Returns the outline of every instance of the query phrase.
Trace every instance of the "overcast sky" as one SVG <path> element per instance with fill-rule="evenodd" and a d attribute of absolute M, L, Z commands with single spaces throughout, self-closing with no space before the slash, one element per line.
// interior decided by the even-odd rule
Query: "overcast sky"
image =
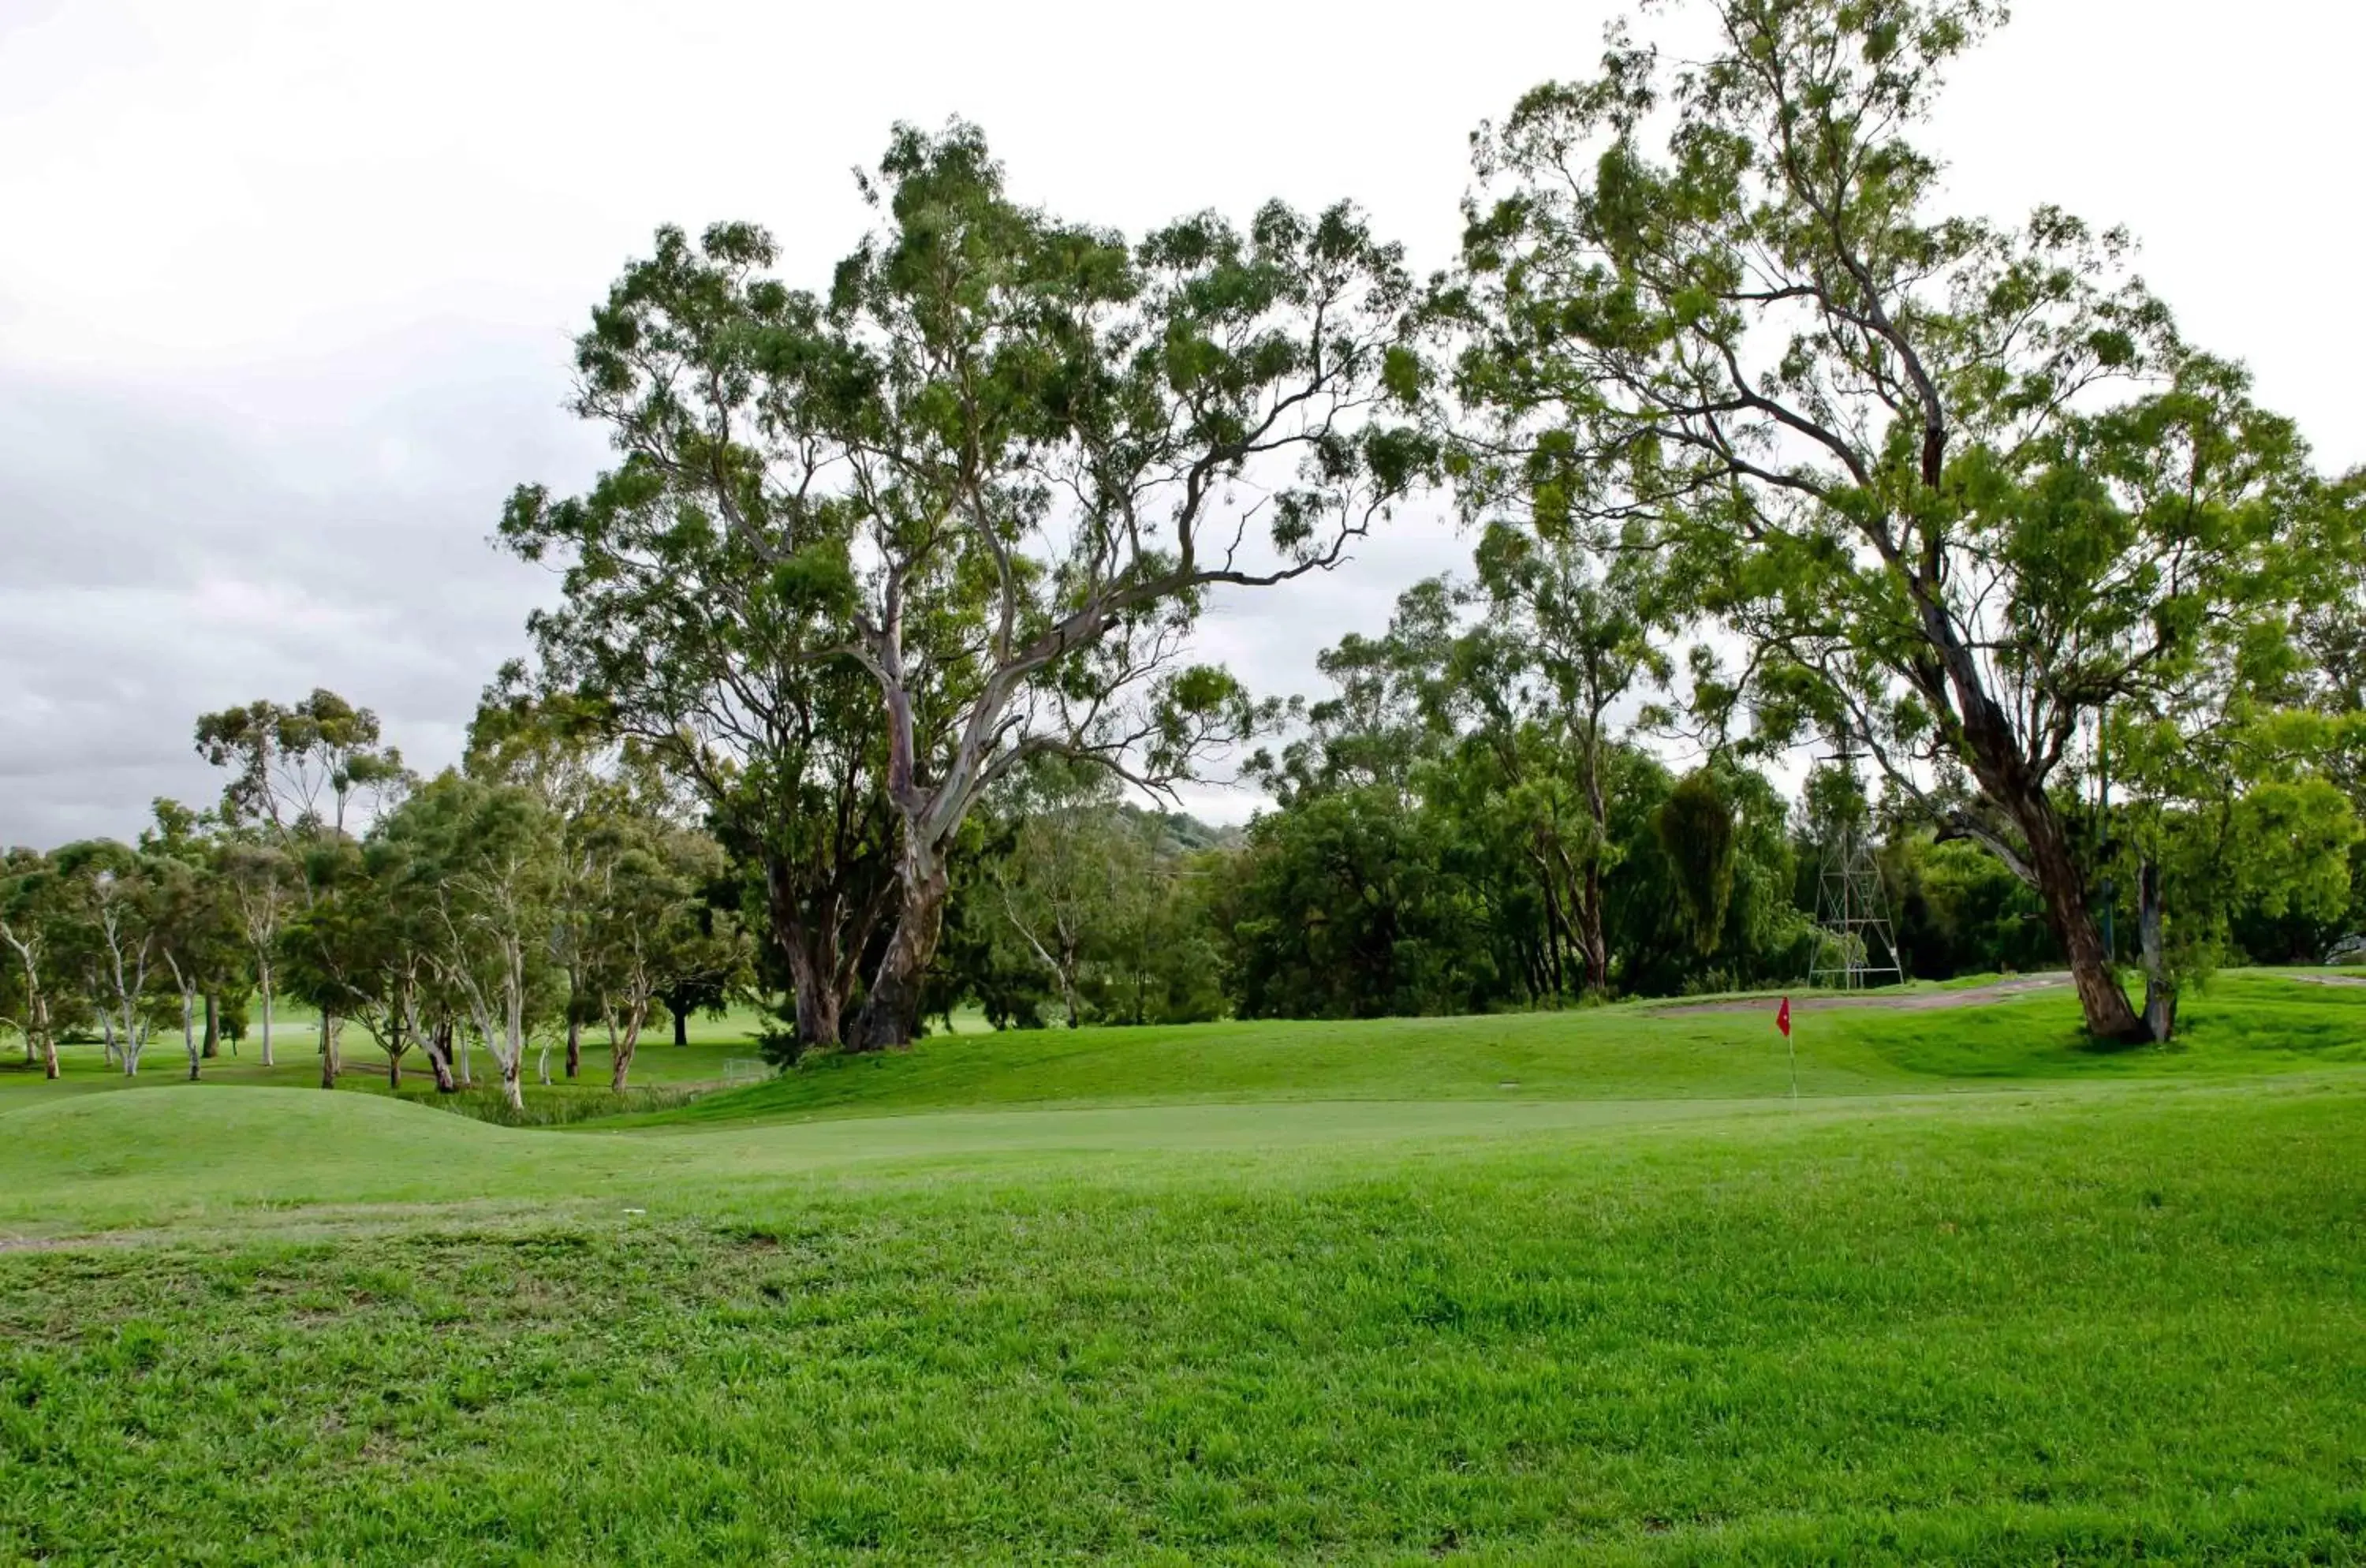
<path fill-rule="evenodd" d="M 486 547 L 504 494 L 522 479 L 580 487 L 603 452 L 565 412 L 569 340 L 656 224 L 751 217 L 777 232 L 790 279 L 817 286 L 864 223 L 848 170 L 874 160 L 893 120 L 981 122 L 1024 198 L 1132 231 L 1186 210 L 1356 197 L 1425 272 L 1451 259 L 1470 130 L 1537 80 L 1590 69 L 1609 1 L 1168 5 L 598 3 L 0 0 L 0 844 L 136 832 L 156 794 L 209 802 L 219 784 L 189 750 L 198 711 L 327 685 L 375 708 L 414 765 L 449 762 L 478 691 L 498 661 L 524 649 L 522 621 L 550 580 Z M 2137 231 L 2146 272 L 2197 341 L 2250 362 L 2265 400 L 2296 414 L 2329 465 L 2366 461 L 2366 423 L 2350 367 L 2366 357 L 2366 316 L 2349 291 L 2364 223 L 2352 192 L 2366 6 L 2303 0 L 2019 0 L 2016 22 L 1962 70 L 1936 132 L 1961 207 L 2009 219 L 2043 198 Z M 1221 607 L 1204 640 L 1262 692 L 1312 689 L 1313 652 L 1350 629 L 1378 630 L 1401 587 L 1462 558 L 1450 528 L 1413 518 L 1331 578 Z M 1210 816 L 1245 817 L 1253 796 L 1198 796 Z"/>

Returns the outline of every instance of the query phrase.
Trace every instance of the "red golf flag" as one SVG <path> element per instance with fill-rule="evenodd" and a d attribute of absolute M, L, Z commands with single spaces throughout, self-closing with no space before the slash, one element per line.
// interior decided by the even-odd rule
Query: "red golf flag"
<path fill-rule="evenodd" d="M 1786 995 L 1782 1000 L 1775 1020 L 1778 1030 L 1787 1038 L 1791 1033 L 1791 1011 L 1788 998 Z"/>

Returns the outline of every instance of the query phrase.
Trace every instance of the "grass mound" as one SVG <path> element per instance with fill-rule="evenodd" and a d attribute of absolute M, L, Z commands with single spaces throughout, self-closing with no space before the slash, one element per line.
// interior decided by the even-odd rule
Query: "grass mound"
<path fill-rule="evenodd" d="M 1166 1104 L 1219 1101 L 1769 1098 L 1789 1093 L 1791 1060 L 1773 1025 L 1773 1000 L 1727 1010 L 1669 1010 L 1655 1003 L 1520 1015 L 1312 1022 L 1244 1022 L 1151 1029 L 1089 1028 L 923 1039 L 907 1053 L 866 1056 L 819 1055 L 766 1083 L 705 1095 L 640 1122 L 685 1124 L 1078 1102 Z M 1799 1093 L 1810 1097 L 1921 1092 L 1961 1085 L 2195 1075 L 2218 1077 L 2366 1062 L 2366 989 L 2302 986 L 2282 976 L 2228 975 L 2188 1002 L 2183 1037 L 2170 1048 L 2099 1051 L 2081 1032 L 2076 1001 L 2066 989 L 1947 1012 L 1801 1007 L 1796 1038 Z"/>
<path fill-rule="evenodd" d="M 2230 976 L 2191 1007 L 2187 1036 L 2169 1050 L 2091 1051 L 2060 994 L 1944 1012 L 1801 1010 L 1799 1101 L 1766 1015 L 1611 1009 L 1553 1016 L 962 1038 L 877 1061 L 840 1060 L 656 1114 L 556 1131 L 501 1127 L 377 1095 L 201 1085 L 20 1100 L 0 1117 L 0 1561 L 1389 1563 L 2366 1560 L 2366 992 Z"/>
<path fill-rule="evenodd" d="M 239 1561 L 1549 1562 L 2353 1560 L 2365 1543 L 2366 1361 L 2356 1353 L 2366 1274 L 2360 1086 L 2293 1083 L 2273 1096 L 2226 1086 L 1782 1116 L 1712 1119 L 1641 1140 L 1500 1139 L 1400 1161 L 1253 1165 L 1106 1184 L 1090 1167 L 930 1185 L 717 1188 L 642 1218 L 578 1215 L 0 1258 L 0 1556 Z M 576 1143 L 413 1113 L 412 1120 L 505 1142 Z"/>

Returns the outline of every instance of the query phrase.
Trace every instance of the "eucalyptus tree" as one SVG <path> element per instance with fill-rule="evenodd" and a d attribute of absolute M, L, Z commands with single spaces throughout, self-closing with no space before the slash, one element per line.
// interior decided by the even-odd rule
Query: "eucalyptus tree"
<path fill-rule="evenodd" d="M 1677 67 L 1617 28 L 1595 77 L 1537 88 L 1482 136 L 1461 276 L 1441 302 L 1473 334 L 1457 366 L 1458 396 L 1476 417 L 1458 461 L 1474 505 L 1518 497 L 1538 524 L 1608 550 L 1656 550 L 1697 593 L 1696 605 L 1746 639 L 1762 722 L 1774 738 L 1803 719 L 1842 728 L 1870 750 L 1890 784 L 1945 826 L 1985 845 L 2039 893 L 2095 1034 L 2139 1036 L 2144 1028 L 2113 976 L 2092 914 L 2089 864 L 2061 804 L 2097 712 L 2177 686 L 2204 643 L 2254 619 L 2263 605 L 2261 563 L 2304 467 L 2291 427 L 2253 407 L 2241 373 L 2185 345 L 2166 308 L 2126 271 L 2127 241 L 2049 207 L 2011 228 L 1940 210 L 1940 162 L 1915 141 L 1948 65 L 2002 17 L 1995 0 L 1697 0 L 1715 41 L 1706 58 Z"/>
<path fill-rule="evenodd" d="M 448 772 L 423 786 L 404 806 L 404 815 L 417 864 L 416 882 L 436 932 L 429 958 L 438 980 L 450 993 L 501 1069 L 503 1093 L 513 1110 L 523 1110 L 522 1070 L 532 1035 L 558 1011 L 548 943 L 559 850 L 558 829 L 543 803 L 530 791 L 513 785 L 490 785 Z"/>
<path fill-rule="evenodd" d="M 2310 577 L 2294 626 L 2295 637 L 2310 663 L 2306 682 L 2314 705 L 2336 714 L 2366 711 L 2366 468 L 2360 468 L 2319 489 L 2305 539 Z M 2366 803 L 2366 787 L 2358 795 Z"/>
<path fill-rule="evenodd" d="M 2117 797 L 2109 826 L 2123 884 L 2135 888 L 2138 953 L 2146 982 L 2143 1017 L 2152 1039 L 2172 1037 L 2181 992 L 2214 968 L 2228 947 L 2230 917 L 2240 910 L 2275 920 L 2290 916 L 2325 923 L 2340 919 L 2351 900 L 2351 849 L 2361 838 L 2359 812 L 2343 785 L 2348 766 L 2366 749 L 2366 713 L 2311 705 L 2306 700 L 2323 671 L 2308 670 L 2304 646 L 2267 634 L 2254 637 L 2175 694 L 2176 703 L 2126 706 L 2111 716 L 2109 739 Z"/>
<path fill-rule="evenodd" d="M 677 231 L 661 232 L 657 258 L 630 269 L 579 347 L 586 413 L 611 424 L 628 457 L 583 506 L 638 490 L 698 539 L 727 529 L 748 568 L 814 622 L 797 658 L 835 672 L 850 662 L 872 685 L 873 718 L 860 730 L 894 825 L 895 922 L 847 1037 L 859 1049 L 908 1041 L 942 921 L 950 848 L 980 796 L 1013 770 L 1045 754 L 1094 760 L 1149 786 L 1186 774 L 1207 746 L 1239 730 L 1250 708 L 1234 681 L 1185 660 L 1186 637 L 1212 588 L 1272 586 L 1334 565 L 1420 474 L 1425 441 L 1377 416 L 1390 387 L 1411 391 L 1417 367 L 1400 340 L 1411 288 L 1400 258 L 1344 206 L 1310 217 L 1269 205 L 1245 231 L 1210 214 L 1184 220 L 1132 246 L 1110 231 L 1063 221 L 1012 201 L 979 133 L 958 124 L 939 137 L 900 128 L 866 193 L 883 227 L 841 265 L 825 299 L 756 276 L 774 260 L 770 238 L 742 224 L 711 229 L 695 253 Z M 548 498 L 529 488 L 513 500 L 504 533 L 528 540 L 559 533 Z M 733 354 L 681 376 L 685 325 L 704 310 Z M 695 475 L 704 499 L 685 514 L 663 492 Z M 685 295 L 668 278 L 712 279 Z"/>
<path fill-rule="evenodd" d="M 136 1076 L 152 1028 L 152 985 L 159 969 L 158 877 L 152 863 L 136 851 L 118 841 L 101 840 L 72 843 L 54 852 L 55 867 L 62 883 L 68 919 L 77 936 L 87 988 L 115 1057 L 126 1076 Z"/>
<path fill-rule="evenodd" d="M 1607 988 L 1610 972 L 1605 873 L 1613 853 L 1608 792 L 1615 769 L 1617 710 L 1645 690 L 1667 686 L 1674 666 L 1656 637 L 1666 594 L 1647 557 L 1613 557 L 1606 567 L 1565 540 L 1498 521 L 1484 531 L 1475 555 L 1475 592 L 1487 612 L 1457 649 L 1457 685 L 1490 720 L 1488 732 L 1501 737 L 1522 722 L 1535 723 L 1556 740 L 1567 775 L 1519 780 L 1523 795 L 1535 803 L 1532 852 L 1563 881 L 1587 990 L 1599 994 Z M 1564 784 L 1576 795 L 1577 811 L 1562 810 L 1559 797 Z"/>
<path fill-rule="evenodd" d="M 376 811 L 400 798 L 411 781 L 397 749 L 384 743 L 378 716 L 325 689 L 318 689 L 291 705 L 263 699 L 198 717 L 195 728 L 196 750 L 212 765 L 229 770 L 220 812 L 226 829 L 246 833 L 276 850 L 299 874 L 295 883 L 303 907 L 310 911 L 321 895 L 321 878 L 340 867 L 353 840 L 348 820 L 356 807 Z M 260 931 L 278 930 L 284 911 L 263 904 L 268 879 L 242 889 L 242 915 L 252 942 Z M 320 1012 L 321 1087 L 333 1089 L 338 1067 L 337 1011 L 325 1004 Z"/>
<path fill-rule="evenodd" d="M 561 603 L 530 617 L 539 667 L 506 669 L 485 705 L 493 714 L 555 710 L 593 717 L 603 734 L 636 743 L 695 792 L 718 836 L 759 871 L 769 939 L 791 979 L 799 1036 L 809 1045 L 836 1045 L 866 950 L 895 910 L 894 823 L 884 791 L 884 736 L 875 688 L 848 651 L 852 512 L 817 498 L 815 481 L 828 446 L 771 360 L 780 339 L 806 339 L 817 330 L 817 307 L 761 275 L 775 256 L 770 239 L 744 225 L 726 225 L 694 246 L 677 230 L 659 231 L 655 254 L 628 267 L 577 346 L 579 414 L 606 425 L 623 460 L 581 497 L 555 500 L 538 486 L 520 489 L 501 519 L 501 541 L 524 558 L 561 563 Z"/>
<path fill-rule="evenodd" d="M 244 950 L 245 962 L 258 991 L 262 1007 L 260 1044 L 262 1066 L 274 1066 L 274 1025 L 283 930 L 306 894 L 301 864 L 276 842 L 251 832 L 229 831 L 218 837 L 214 851 L 214 869 L 228 916 Z"/>
<path fill-rule="evenodd" d="M 225 821 L 263 823 L 286 843 L 308 833 L 347 834 L 349 813 L 357 803 L 380 803 L 400 793 L 406 778 L 399 750 L 383 743 L 378 716 L 324 688 L 294 704 L 284 705 L 265 699 L 200 716 L 195 729 L 197 750 L 212 765 L 231 770 L 222 798 Z"/>
<path fill-rule="evenodd" d="M 211 822 L 178 802 L 161 797 L 152 803 L 153 824 L 142 833 L 138 846 L 152 884 L 151 905 L 158 957 L 177 998 L 181 1032 L 192 1082 L 199 1077 L 201 1062 L 212 1046 L 217 996 L 237 969 L 239 942 L 225 889 L 218 874 Z M 202 1039 L 196 1025 L 199 996 L 204 997 L 208 1025 Z"/>
<path fill-rule="evenodd" d="M 597 892 L 587 942 L 612 1038 L 611 1089 L 623 1092 L 653 1004 L 700 977 L 734 973 L 743 962 L 734 929 L 704 896 L 725 870 L 723 850 L 711 837 L 644 815 L 614 811 L 593 825 Z"/>
<path fill-rule="evenodd" d="M 31 1067 L 40 1060 L 37 1031 L 32 1021 L 31 991 L 23 966 L 15 961 L 13 953 L 0 945 L 0 1032 L 14 1028 L 24 1049 L 23 1066 Z"/>
<path fill-rule="evenodd" d="M 470 724 L 463 768 L 468 776 L 534 793 L 559 826 L 560 844 L 553 896 L 551 957 L 565 979 L 565 1076 L 571 1080 L 580 1076 L 581 1028 L 594 1001 L 589 973 L 589 935 L 600 872 L 594 827 L 604 814 L 604 803 L 618 793 L 615 748 L 594 706 L 569 691 L 536 692 L 526 686 L 524 667 L 512 663 L 487 690 Z"/>
<path fill-rule="evenodd" d="M 1059 989 L 1068 1028 L 1079 1027 L 1084 1010 L 1082 982 L 1087 964 L 1103 957 L 1129 927 L 1141 925 L 1139 909 L 1156 874 L 1144 837 L 1120 814 L 1115 780 L 1104 771 L 1050 762 L 1031 771 L 999 806 L 1011 823 L 1009 845 L 989 872 L 1001 919 Z"/>
<path fill-rule="evenodd" d="M 62 978 L 56 960 L 69 913 L 68 886 L 51 858 L 28 850 L 11 849 L 0 857 L 0 942 L 15 957 L 23 1010 L 21 1021 L 28 1052 L 38 1051 L 47 1078 L 56 1079 L 61 1071 L 57 1047 L 56 991 Z"/>

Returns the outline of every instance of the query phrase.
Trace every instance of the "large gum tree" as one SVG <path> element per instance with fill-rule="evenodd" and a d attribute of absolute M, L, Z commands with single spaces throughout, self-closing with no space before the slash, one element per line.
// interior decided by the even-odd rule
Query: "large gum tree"
<path fill-rule="evenodd" d="M 772 261 L 771 241 L 744 224 L 709 230 L 695 255 L 672 233 L 623 283 L 579 345 L 586 412 L 612 425 L 631 472 L 665 488 L 682 528 L 726 530 L 748 557 L 745 572 L 838 628 L 802 655 L 863 676 L 894 841 L 895 919 L 844 1037 L 857 1050 L 908 1041 L 941 926 L 955 835 L 983 794 L 1031 759 L 1056 755 L 1099 763 L 1152 788 L 1174 781 L 1245 725 L 1250 707 L 1234 681 L 1188 660 L 1188 635 L 1212 588 L 1272 586 L 1335 565 L 1422 473 L 1426 444 L 1381 411 L 1415 389 L 1416 365 L 1402 341 L 1412 287 L 1400 258 L 1344 206 L 1312 216 L 1268 205 L 1245 231 L 1211 214 L 1184 219 L 1136 243 L 1015 202 L 977 131 L 958 124 L 938 136 L 900 129 L 866 191 L 883 222 L 819 293 L 795 291 L 752 273 Z M 705 268 L 729 283 L 650 310 L 633 282 L 648 265 Z M 687 375 L 664 345 L 687 323 L 731 352 Z M 506 532 L 532 538 L 556 502 L 530 490 L 513 500 Z"/>
<path fill-rule="evenodd" d="M 2270 561 L 2280 517 L 2309 480 L 2292 429 L 2251 406 L 2241 373 L 2183 344 L 2164 308 L 2127 269 L 2125 241 L 2049 208 L 2013 228 L 1942 211 L 1939 161 L 1916 142 L 1945 65 L 2002 17 L 1990 0 L 1706 0 L 1663 9 L 1706 25 L 1708 49 L 1680 67 L 1617 28 L 1596 77 L 1538 88 L 1480 138 L 1463 269 L 1440 303 L 1469 333 L 1456 378 L 1468 425 L 1458 465 L 1469 496 L 1606 549 L 1654 551 L 1696 592 L 1695 607 L 1746 644 L 1751 689 L 1771 730 L 1811 721 L 1868 746 L 1891 784 L 1952 832 L 1982 842 L 2038 892 L 2096 1035 L 2144 1035 L 2097 929 L 2093 858 L 2067 814 L 2101 714 L 2128 705 L 2159 709 L 2221 639 L 2277 613 Z"/>

